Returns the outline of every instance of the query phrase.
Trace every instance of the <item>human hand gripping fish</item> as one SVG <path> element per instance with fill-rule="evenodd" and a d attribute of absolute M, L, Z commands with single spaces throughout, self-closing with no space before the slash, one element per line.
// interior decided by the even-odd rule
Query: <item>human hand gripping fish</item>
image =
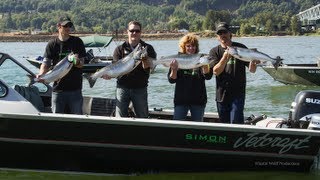
<path fill-rule="evenodd" d="M 271 58 L 270 56 L 255 49 L 250 49 L 238 47 L 228 46 L 227 48 L 227 52 L 232 56 L 238 59 L 246 62 L 250 62 L 254 60 L 255 60 L 252 64 L 254 65 L 259 63 L 263 63 L 270 61 L 276 70 L 281 63 L 283 59 L 278 56 L 275 58 Z"/>
<path fill-rule="evenodd" d="M 170 78 L 173 79 L 177 79 L 178 64 L 178 61 L 175 59 L 173 59 L 169 65 L 170 69 L 171 69 Z"/>
<path fill-rule="evenodd" d="M 36 78 L 29 76 L 30 80 L 30 84 L 37 82 L 47 83 L 48 84 L 55 81 L 58 81 L 66 75 L 67 75 L 73 66 L 76 62 L 76 58 L 74 54 L 70 54 L 64 58 L 60 61 L 49 71 L 43 74 L 40 74 L 36 76 Z"/>
<path fill-rule="evenodd" d="M 102 78 L 106 79 L 117 78 L 129 73 L 137 67 L 141 62 L 141 57 L 145 57 L 147 53 L 147 48 L 142 47 L 139 43 L 136 48 L 128 55 L 122 59 L 112 64 L 108 65 L 91 75 L 86 74 L 84 76 L 88 81 L 91 88 L 93 87 L 97 79 L 102 77 Z"/>

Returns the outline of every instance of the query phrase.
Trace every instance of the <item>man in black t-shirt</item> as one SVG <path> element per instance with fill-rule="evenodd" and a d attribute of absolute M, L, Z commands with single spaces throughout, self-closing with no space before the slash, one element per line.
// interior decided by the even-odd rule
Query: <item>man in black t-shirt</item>
<path fill-rule="evenodd" d="M 150 74 L 150 67 L 151 65 L 146 56 L 137 67 L 129 73 L 117 78 L 116 100 L 116 116 L 121 117 L 128 117 L 129 115 L 128 109 L 131 101 L 133 106 L 135 115 L 138 118 L 148 118 L 148 95 L 147 91 L 148 81 Z M 113 59 L 114 62 L 121 60 L 132 52 L 136 46 L 140 43 L 142 47 L 147 48 L 147 56 L 156 59 L 157 55 L 152 45 L 148 44 L 141 40 L 142 26 L 138 21 L 132 21 L 128 23 L 128 27 L 127 31 L 128 35 L 128 40 L 124 42 L 120 45 L 114 50 Z M 111 79 L 105 76 L 104 75 L 103 79 Z"/>
<path fill-rule="evenodd" d="M 39 72 L 37 76 L 41 81 L 41 75 L 42 75 L 49 71 L 50 67 L 55 65 L 66 56 L 72 53 L 76 60 L 74 65 L 68 74 L 61 79 L 54 82 L 53 86 L 52 99 L 52 113 L 63 113 L 82 114 L 82 106 L 83 102 L 82 91 L 82 67 L 86 54 L 85 47 L 82 41 L 79 37 L 71 36 L 70 33 L 73 24 L 68 17 L 60 17 L 60 18 L 57 24 L 58 33 L 57 37 L 49 41 L 46 47 L 44 55 L 44 59 Z M 64 111 L 67 109 L 69 111 Z"/>
<path fill-rule="evenodd" d="M 232 42 L 232 34 L 227 23 L 222 22 L 218 26 L 216 30 L 217 35 L 220 45 L 217 46 L 211 49 L 209 53 L 209 57 L 214 60 L 213 72 L 216 76 L 216 99 L 217 107 L 219 118 L 221 122 L 225 123 L 244 124 L 244 106 L 245 102 L 246 80 L 246 67 L 248 67 L 250 72 L 254 73 L 256 70 L 256 65 L 258 61 L 251 61 L 250 63 L 239 60 L 231 56 L 226 50 L 228 46 L 235 46 L 239 47 L 246 48 L 246 46 L 240 43 Z"/>

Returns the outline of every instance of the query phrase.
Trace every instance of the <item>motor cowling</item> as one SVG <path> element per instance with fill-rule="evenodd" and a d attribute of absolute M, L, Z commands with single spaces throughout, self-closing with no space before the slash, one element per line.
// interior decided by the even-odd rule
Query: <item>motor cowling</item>
<path fill-rule="evenodd" d="M 308 129 L 316 130 L 320 130 L 320 114 L 313 114 L 311 117 L 311 119 L 308 126 Z"/>
<path fill-rule="evenodd" d="M 320 91 L 304 90 L 306 91 L 302 91 L 297 94 L 294 101 L 291 105 L 291 107 L 288 119 L 292 122 L 291 127 L 296 128 L 300 128 L 307 129 L 309 126 L 311 120 L 313 120 L 313 125 L 316 125 L 320 116 Z M 308 128 L 311 129 L 316 129 L 317 127 L 313 128 Z"/>

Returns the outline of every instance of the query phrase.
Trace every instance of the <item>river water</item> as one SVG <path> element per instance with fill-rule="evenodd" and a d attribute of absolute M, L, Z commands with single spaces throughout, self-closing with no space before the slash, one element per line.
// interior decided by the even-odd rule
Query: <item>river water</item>
<path fill-rule="evenodd" d="M 287 118 L 289 113 L 291 102 L 293 102 L 296 94 L 302 90 L 320 90 L 320 87 L 313 87 L 285 85 L 273 80 L 262 68 L 258 68 L 256 73 L 247 73 L 247 89 L 245 109 L 245 115 L 248 116 L 252 114 L 256 115 L 265 114 L 270 117 L 280 117 Z M 315 63 L 320 56 L 320 37 L 313 37 L 305 36 L 303 37 L 263 37 L 241 38 L 233 38 L 233 41 L 239 42 L 244 44 L 249 48 L 256 48 L 260 51 L 265 53 L 273 57 L 279 56 L 284 59 L 283 63 Z M 155 73 L 151 74 L 149 81 L 148 96 L 149 104 L 149 108 L 160 108 L 173 109 L 173 103 L 174 86 L 168 82 L 166 76 L 168 69 L 160 65 L 156 69 Z M 6 53 L 19 60 L 24 64 L 29 67 L 35 72 L 39 71 L 30 65 L 25 59 L 27 57 L 36 57 L 43 54 L 47 42 L 0 42 L 0 51 Z M 88 82 L 84 81 L 83 95 L 87 95 L 103 97 L 114 98 L 115 94 L 115 80 L 107 80 L 99 79 L 93 88 L 89 88 Z M 178 53 L 178 40 L 151 40 L 147 41 L 154 47 L 159 57 Z M 215 79 L 214 77 L 206 82 L 208 97 L 208 102 L 206 108 L 207 112 L 216 112 L 215 97 Z M 211 48 L 219 44 L 215 38 L 207 38 L 205 39 L 200 39 L 200 52 L 204 53 L 208 53 Z M 105 49 L 94 49 L 95 55 L 111 55 L 115 47 L 122 42 L 114 41 Z M 298 176 L 284 173 L 283 179 L 287 179 Z M 303 179 L 304 175 L 299 175 L 299 179 Z M 173 179 L 180 179 L 186 175 L 181 176 Z M 248 179 L 256 179 L 259 174 L 253 178 L 245 178 Z M 165 179 L 173 177 L 169 175 Z M 192 176 L 195 180 L 198 176 Z M 311 177 L 306 174 L 305 178 Z M 212 176 L 217 176 L 213 172 Z M 225 178 L 229 178 L 227 174 Z"/>
<path fill-rule="evenodd" d="M 265 114 L 270 117 L 280 117 L 287 118 L 290 108 L 291 103 L 298 92 L 302 90 L 311 89 L 316 90 L 320 87 L 312 87 L 285 85 L 273 80 L 262 68 L 258 68 L 256 73 L 247 73 L 247 89 L 245 109 L 245 115 L 248 116 L 252 114 L 256 115 Z M 320 56 L 320 37 L 268 37 L 246 38 L 234 38 L 233 40 L 244 44 L 250 48 L 256 48 L 260 51 L 265 53 L 273 57 L 279 56 L 283 58 L 285 63 L 315 63 Z M 149 108 L 160 108 L 173 109 L 173 103 L 174 85 L 168 82 L 166 76 L 168 69 L 159 65 L 156 69 L 155 73 L 150 76 L 148 92 Z M 37 72 L 39 71 L 31 66 L 25 59 L 25 57 L 36 57 L 43 54 L 45 48 L 46 42 L 11 42 L 7 43 L 0 43 L 0 51 L 5 52 L 9 54 Z M 115 95 L 115 80 L 108 80 L 99 79 L 93 88 L 89 88 L 87 81 L 84 81 L 84 87 L 83 94 L 88 95 L 113 98 Z M 153 45 L 159 57 L 174 54 L 178 52 L 178 40 L 153 40 L 147 42 Z M 207 112 L 216 112 L 215 95 L 215 77 L 210 80 L 206 81 L 208 96 L 208 102 L 206 108 Z M 208 38 L 206 39 L 200 39 L 200 52 L 208 53 L 210 49 L 219 43 L 215 38 Z M 112 54 L 114 48 L 121 43 L 116 41 L 105 49 L 94 49 L 94 53 L 98 55 Z"/>

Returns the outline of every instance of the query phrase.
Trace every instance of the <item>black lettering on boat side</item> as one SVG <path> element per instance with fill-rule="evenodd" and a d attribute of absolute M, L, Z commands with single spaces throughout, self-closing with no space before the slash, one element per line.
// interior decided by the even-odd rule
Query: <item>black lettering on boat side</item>
<path fill-rule="evenodd" d="M 246 148 L 250 148 L 255 147 L 253 148 L 264 147 L 268 147 L 272 148 L 276 147 L 280 148 L 278 153 L 281 154 L 285 153 L 291 150 L 292 149 L 296 149 L 309 148 L 309 146 L 304 144 L 309 142 L 311 137 L 312 136 L 308 136 L 303 139 L 296 138 L 296 139 L 277 137 L 269 137 L 270 134 L 252 133 L 248 134 L 247 133 L 247 137 L 241 137 L 237 139 L 233 146 L 233 148 L 238 148 L 242 146 Z"/>

